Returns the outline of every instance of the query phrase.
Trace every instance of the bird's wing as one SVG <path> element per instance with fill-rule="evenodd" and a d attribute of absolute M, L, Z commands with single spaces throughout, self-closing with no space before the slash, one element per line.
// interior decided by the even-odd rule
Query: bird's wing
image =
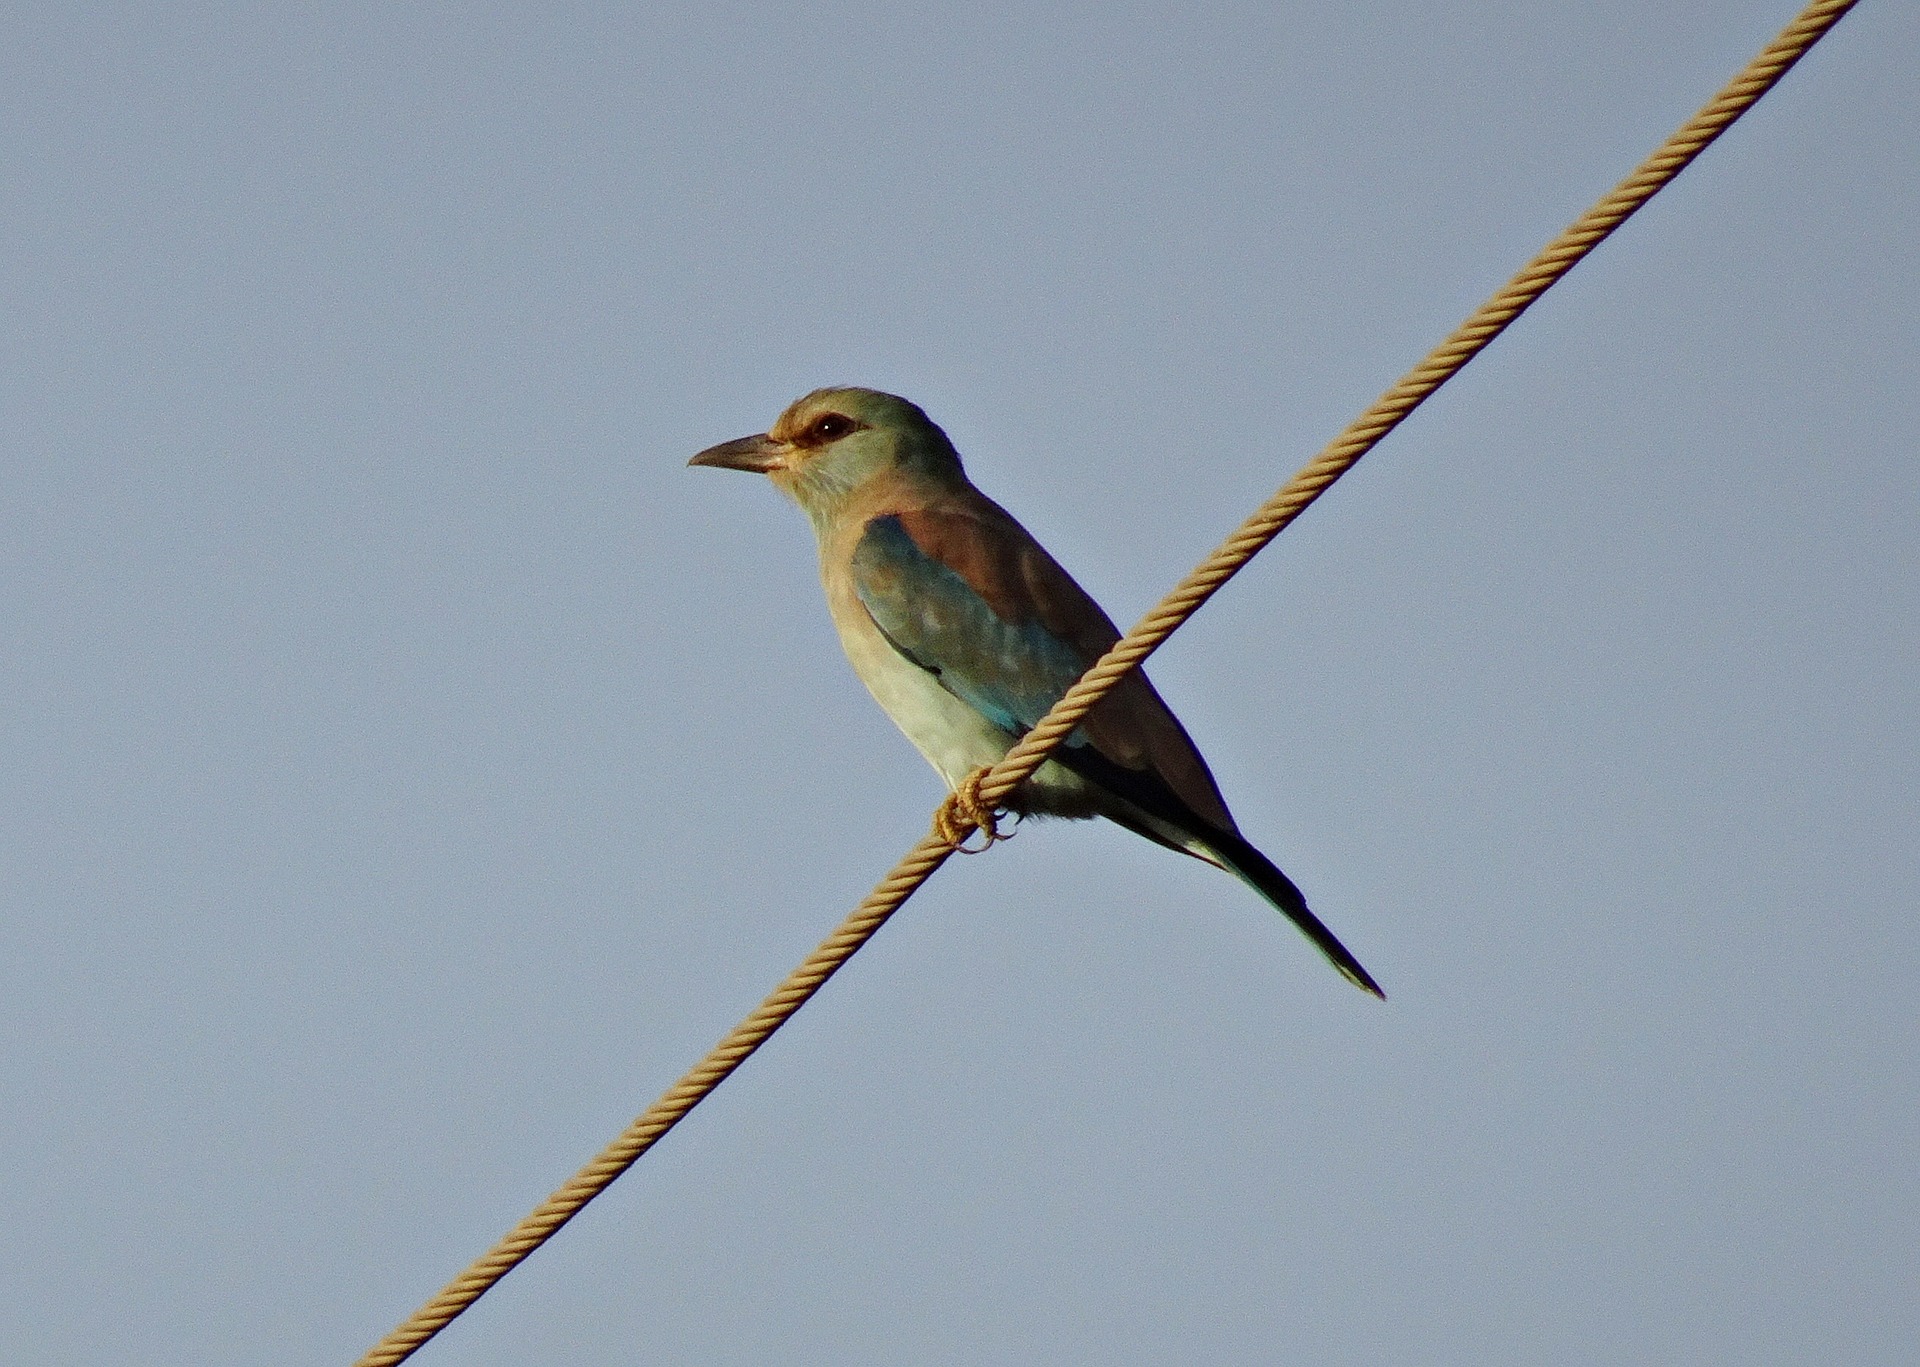
<path fill-rule="evenodd" d="M 1028 731 L 1120 635 L 1108 616 L 1016 521 L 982 497 L 980 510 L 918 509 L 883 515 L 868 521 L 851 559 L 854 589 L 878 628 L 903 656 L 936 676 L 941 685 L 1013 737 Z M 1234 823 L 1201 757 L 1179 722 L 1137 670 L 1107 696 L 1069 740 L 1061 761 L 1075 769 L 1073 748 L 1089 747 L 1103 787 L 1164 789 L 1149 806 L 1160 806 L 1167 796 L 1217 830 L 1234 831 Z"/>

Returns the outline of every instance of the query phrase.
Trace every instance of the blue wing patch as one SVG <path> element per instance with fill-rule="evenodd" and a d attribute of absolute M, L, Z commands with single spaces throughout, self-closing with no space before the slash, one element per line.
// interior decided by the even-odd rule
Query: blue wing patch
<path fill-rule="evenodd" d="M 942 686 L 1013 737 L 1033 728 L 1091 663 L 1035 619 L 1008 621 L 957 571 L 922 550 L 898 517 L 887 515 L 870 520 L 852 556 L 852 575 L 856 594 L 882 633 L 904 657 L 936 676 Z M 1085 744 L 1077 731 L 1069 743 Z"/>

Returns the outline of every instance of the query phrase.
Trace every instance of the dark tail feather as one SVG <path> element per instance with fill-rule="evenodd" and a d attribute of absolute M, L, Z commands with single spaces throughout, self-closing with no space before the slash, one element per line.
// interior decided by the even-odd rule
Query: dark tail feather
<path fill-rule="evenodd" d="M 1307 906 L 1304 896 L 1292 881 L 1260 851 L 1237 834 L 1208 829 L 1203 838 L 1207 848 L 1227 870 L 1252 887 L 1296 925 L 1350 982 L 1384 1000 L 1385 994 L 1361 964 Z"/>
<path fill-rule="evenodd" d="M 1088 745 L 1069 743 L 1058 748 L 1052 757 L 1110 799 L 1100 809 L 1109 819 L 1171 849 L 1216 863 L 1245 882 L 1295 923 L 1349 981 L 1383 1000 L 1386 996 L 1368 972 L 1309 909 L 1301 892 L 1267 857 L 1235 832 L 1219 829 L 1190 810 L 1155 774 L 1121 767 Z"/>

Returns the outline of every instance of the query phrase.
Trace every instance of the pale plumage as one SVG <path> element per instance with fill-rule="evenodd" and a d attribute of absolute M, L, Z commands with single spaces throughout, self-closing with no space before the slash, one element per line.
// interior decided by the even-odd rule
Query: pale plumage
<path fill-rule="evenodd" d="M 695 456 L 691 464 L 764 472 L 806 512 L 815 528 L 828 606 L 849 659 L 867 688 L 951 787 L 1004 754 L 1120 635 L 1104 612 L 1015 520 L 971 485 L 947 436 L 909 401 L 869 389 L 819 389 L 788 407 L 768 433 L 723 444 Z M 1134 672 L 1103 700 L 1074 734 L 1007 802 L 1017 812 L 1070 817 L 1104 816 L 1155 841 L 1231 871 L 1289 916 L 1351 981 L 1379 995 L 1377 984 L 1309 910 L 1295 885 L 1241 835 L 1196 747 L 1142 673 Z"/>

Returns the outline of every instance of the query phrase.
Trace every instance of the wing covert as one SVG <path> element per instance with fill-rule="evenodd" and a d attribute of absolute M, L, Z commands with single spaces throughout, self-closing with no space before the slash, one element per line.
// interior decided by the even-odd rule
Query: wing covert
<path fill-rule="evenodd" d="M 851 558 L 855 592 L 878 628 L 903 656 L 937 676 L 941 685 L 1014 738 L 1031 729 L 1121 634 L 1095 601 L 1002 509 L 976 494 L 978 510 L 918 509 L 882 515 L 868 522 Z M 1090 749 L 1126 770 L 1151 775 L 1202 820 L 1221 830 L 1234 831 L 1233 819 L 1195 746 L 1143 674 L 1137 670 L 1115 686 L 1065 743 Z"/>
<path fill-rule="evenodd" d="M 870 520 L 852 556 L 854 590 L 877 626 L 902 655 L 935 675 L 946 688 L 1014 737 L 1034 726 L 1090 663 L 1025 607 L 1017 580 L 1002 582 L 982 567 L 991 561 L 991 547 L 979 547 L 980 555 L 958 558 L 968 574 L 922 547 L 901 515 L 887 515 Z"/>

